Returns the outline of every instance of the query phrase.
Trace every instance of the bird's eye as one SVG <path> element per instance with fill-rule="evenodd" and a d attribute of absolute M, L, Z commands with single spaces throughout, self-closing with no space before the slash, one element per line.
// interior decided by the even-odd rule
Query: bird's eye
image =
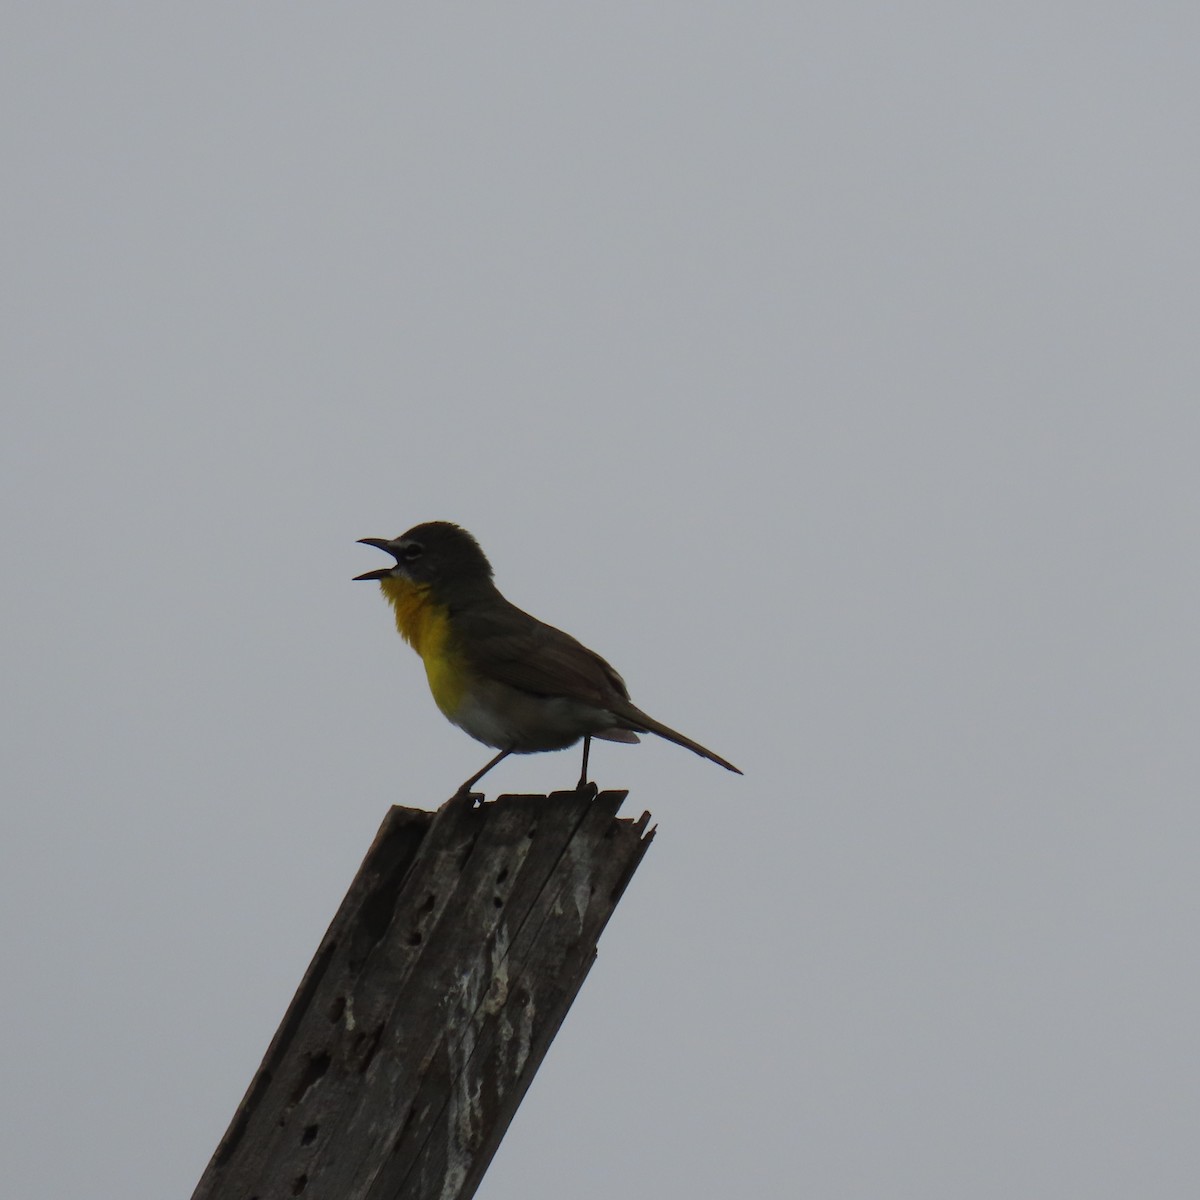
<path fill-rule="evenodd" d="M 420 558 L 424 551 L 424 547 L 420 543 L 410 542 L 405 545 L 401 550 L 400 556 L 403 561 L 410 562 Z"/>

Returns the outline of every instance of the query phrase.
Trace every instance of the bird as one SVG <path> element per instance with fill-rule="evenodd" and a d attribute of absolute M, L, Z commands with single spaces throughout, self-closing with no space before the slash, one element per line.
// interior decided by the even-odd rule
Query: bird
<path fill-rule="evenodd" d="M 591 739 L 633 743 L 650 732 L 740 775 L 741 770 L 725 759 L 634 706 L 622 677 L 607 661 L 568 634 L 533 617 L 507 600 L 494 584 L 492 567 L 476 539 L 458 524 L 440 520 L 418 524 L 396 538 L 362 537 L 359 542 L 390 554 L 396 563 L 354 577 L 362 581 L 378 581 L 402 637 L 422 659 L 433 698 L 445 717 L 475 739 L 499 752 L 461 786 L 455 796 L 469 795 L 485 774 L 510 755 L 566 749 L 583 739 L 583 756 L 578 791 L 586 790 Z"/>

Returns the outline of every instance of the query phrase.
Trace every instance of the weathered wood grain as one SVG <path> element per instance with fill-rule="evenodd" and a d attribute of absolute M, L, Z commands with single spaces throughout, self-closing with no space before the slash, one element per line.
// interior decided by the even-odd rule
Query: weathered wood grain
<path fill-rule="evenodd" d="M 645 824 L 615 817 L 625 793 L 505 796 L 479 807 L 454 799 L 435 812 L 400 808 L 390 810 L 229 1127 L 193 1195 L 193 1200 L 434 1200 L 465 1200 L 472 1195 L 595 957 L 597 940 L 652 837 Z"/>

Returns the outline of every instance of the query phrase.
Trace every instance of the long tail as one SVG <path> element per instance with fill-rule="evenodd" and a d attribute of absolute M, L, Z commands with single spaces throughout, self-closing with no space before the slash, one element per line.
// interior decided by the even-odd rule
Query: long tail
<path fill-rule="evenodd" d="M 659 722 L 630 703 L 626 702 L 618 713 L 622 720 L 622 724 L 638 733 L 652 733 L 689 750 L 739 775 L 744 773 L 733 764 L 695 741 Z"/>

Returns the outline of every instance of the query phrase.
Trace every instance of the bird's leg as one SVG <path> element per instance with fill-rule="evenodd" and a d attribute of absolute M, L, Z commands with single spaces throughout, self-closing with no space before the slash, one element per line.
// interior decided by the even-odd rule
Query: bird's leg
<path fill-rule="evenodd" d="M 479 771 L 463 783 L 454 796 L 458 797 L 469 795 L 472 787 L 489 771 L 512 752 L 512 747 L 502 750 L 495 756 Z"/>
<path fill-rule="evenodd" d="M 588 783 L 587 776 L 587 772 L 590 749 L 591 735 L 585 735 L 582 762 L 581 775 L 576 789 L 581 792 L 587 788 Z"/>

